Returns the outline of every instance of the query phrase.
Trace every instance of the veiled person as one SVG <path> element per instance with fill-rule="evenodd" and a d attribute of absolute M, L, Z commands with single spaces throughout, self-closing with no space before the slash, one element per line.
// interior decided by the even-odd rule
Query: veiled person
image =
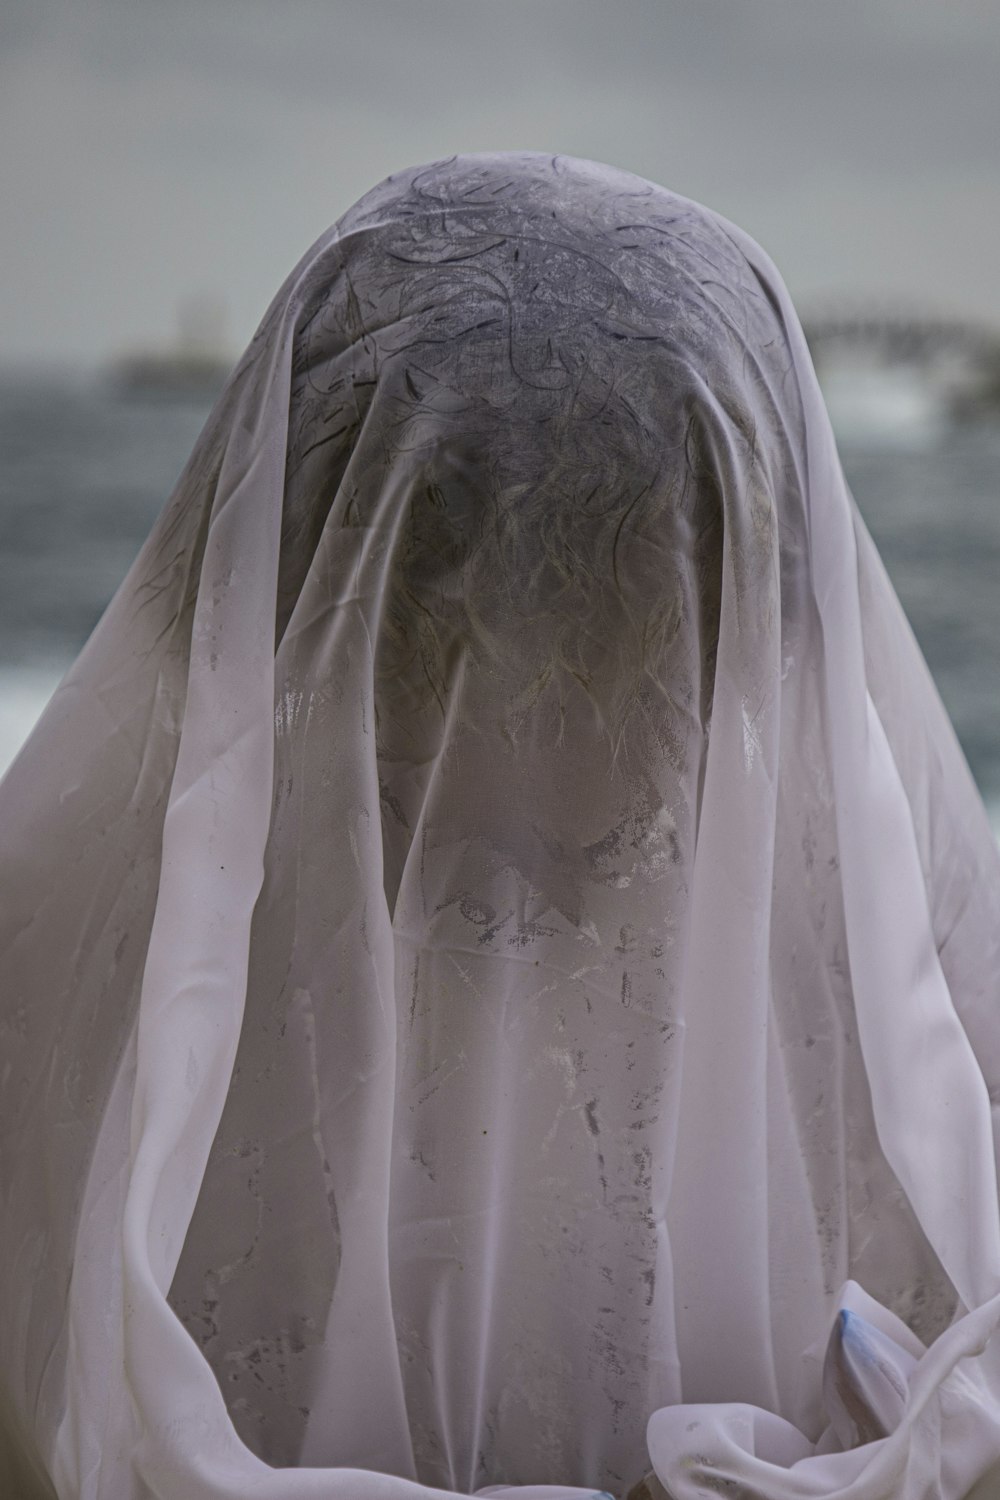
<path fill-rule="evenodd" d="M 802 333 L 778 273 L 756 244 L 714 213 L 627 173 L 558 156 L 461 156 L 387 179 L 316 243 L 279 292 L 128 578 L 1 787 L 0 1405 L 3 1495 L 76 1500 L 411 1500 L 445 1492 L 560 1497 L 645 1493 L 783 1500 L 961 1500 L 1000 1460 L 1000 1231 L 994 1122 L 1000 1081 L 1000 859 L 983 809 L 929 676 L 844 482 Z"/>

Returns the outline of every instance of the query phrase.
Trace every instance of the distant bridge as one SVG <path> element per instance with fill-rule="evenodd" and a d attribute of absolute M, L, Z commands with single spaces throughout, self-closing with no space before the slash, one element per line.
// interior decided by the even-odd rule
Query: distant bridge
<path fill-rule="evenodd" d="M 970 321 L 944 317 L 918 317 L 841 311 L 802 320 L 818 375 L 823 381 L 839 366 L 870 368 L 873 364 L 889 372 L 905 370 L 909 378 L 915 376 L 952 417 L 986 417 L 995 421 L 1000 414 L 1000 330 Z"/>
<path fill-rule="evenodd" d="M 829 353 L 853 350 L 877 355 L 887 362 L 925 363 L 936 361 L 943 356 L 951 360 L 960 359 L 974 366 L 993 366 L 1000 358 L 1000 330 L 970 321 L 946 317 L 917 317 L 843 311 L 804 319 L 804 330 L 814 357 L 821 358 Z"/>

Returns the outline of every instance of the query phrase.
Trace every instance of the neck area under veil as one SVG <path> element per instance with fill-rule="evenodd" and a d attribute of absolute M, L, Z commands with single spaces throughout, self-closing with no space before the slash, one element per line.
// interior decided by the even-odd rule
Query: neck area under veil
<path fill-rule="evenodd" d="M 750 237 L 711 211 L 623 171 L 571 158 L 519 153 L 460 157 L 390 176 L 318 240 L 282 287 L 214 410 L 154 533 L 0 789 L 0 1490 L 33 1500 L 406 1500 L 480 1492 L 525 1500 L 668 1494 L 675 1500 L 963 1500 L 1000 1462 L 1000 1230 L 995 1125 L 1000 1086 L 1000 859 L 981 803 L 908 625 L 848 492 L 801 329 L 778 271 Z"/>

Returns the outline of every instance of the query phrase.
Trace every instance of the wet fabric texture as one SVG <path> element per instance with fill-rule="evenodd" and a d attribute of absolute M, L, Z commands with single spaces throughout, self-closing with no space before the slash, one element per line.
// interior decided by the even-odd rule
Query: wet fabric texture
<path fill-rule="evenodd" d="M 319 240 L 284 284 L 217 405 L 171 500 L 104 618 L 0 788 L 0 1191 L 0 1491 L 34 1500 L 412 1500 L 444 1492 L 561 1500 L 603 1493 L 794 1500 L 961 1500 L 1000 1460 L 1000 1221 L 995 1144 L 1000 1063 L 1000 859 L 980 801 L 921 657 L 845 483 L 802 333 L 779 274 L 754 241 L 711 211 L 622 171 L 562 157 L 503 154 L 457 158 L 387 178 Z"/>

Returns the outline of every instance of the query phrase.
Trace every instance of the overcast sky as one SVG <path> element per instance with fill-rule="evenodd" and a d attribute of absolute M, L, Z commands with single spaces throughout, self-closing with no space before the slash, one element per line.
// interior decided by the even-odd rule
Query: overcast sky
<path fill-rule="evenodd" d="M 802 310 L 837 302 L 970 315 L 1000 327 L 1000 0 L 329 0 L 0 0 L 0 359 L 91 360 L 172 340 L 183 300 L 206 293 L 225 300 L 232 347 L 243 347 L 280 281 L 312 240 L 369 185 L 402 166 L 467 150 L 527 148 L 599 158 L 633 170 L 714 207 L 750 230 L 775 258 Z"/>

